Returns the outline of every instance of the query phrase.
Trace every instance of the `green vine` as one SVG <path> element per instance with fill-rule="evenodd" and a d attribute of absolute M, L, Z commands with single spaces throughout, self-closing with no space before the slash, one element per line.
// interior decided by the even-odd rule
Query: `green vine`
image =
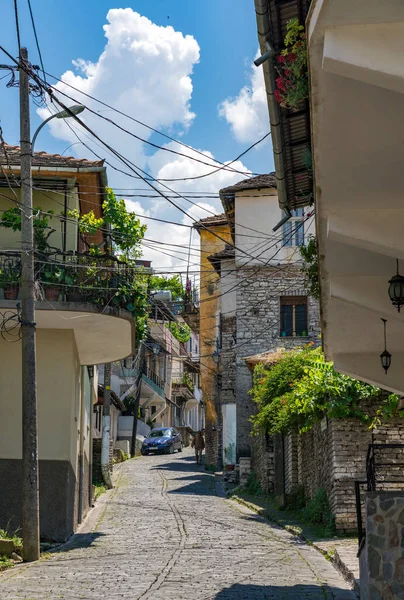
<path fill-rule="evenodd" d="M 397 413 L 397 396 L 391 395 L 382 400 L 375 419 L 361 407 L 361 402 L 366 399 L 381 396 L 382 392 L 379 388 L 364 383 L 335 371 L 332 363 L 325 361 L 321 348 L 313 349 L 311 345 L 285 352 L 283 357 L 268 370 L 262 364 L 255 367 L 252 394 L 258 408 L 257 414 L 251 418 L 255 435 L 263 431 L 273 434 L 297 430 L 304 433 L 325 416 L 338 419 L 355 418 L 373 427 L 386 418 Z"/>
<path fill-rule="evenodd" d="M 320 288 L 318 264 L 318 256 L 317 243 L 316 238 L 312 235 L 308 235 L 307 244 L 299 247 L 300 254 L 304 261 L 301 269 L 305 278 L 305 286 L 308 294 L 318 300 L 320 299 Z"/>
<path fill-rule="evenodd" d="M 191 336 L 191 328 L 185 323 L 176 322 L 172 322 L 166 323 L 166 327 L 169 329 L 172 334 L 180 343 L 184 343 L 188 342 Z"/>

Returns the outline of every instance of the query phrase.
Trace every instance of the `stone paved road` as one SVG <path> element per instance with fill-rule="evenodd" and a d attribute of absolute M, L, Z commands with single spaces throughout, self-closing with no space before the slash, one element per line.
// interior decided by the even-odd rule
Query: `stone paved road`
<path fill-rule="evenodd" d="M 282 600 L 354 600 L 355 596 L 343 579 L 317 551 L 303 544 L 287 532 L 267 525 L 255 513 L 215 494 L 213 477 L 197 467 L 191 455 L 185 452 L 174 456 L 147 457 L 129 461 L 121 466 L 115 489 L 103 495 L 82 529 L 64 549 L 37 563 L 14 568 L 0 576 L 0 600 L 108 599 L 153 600 L 259 600 L 263 599 Z"/>

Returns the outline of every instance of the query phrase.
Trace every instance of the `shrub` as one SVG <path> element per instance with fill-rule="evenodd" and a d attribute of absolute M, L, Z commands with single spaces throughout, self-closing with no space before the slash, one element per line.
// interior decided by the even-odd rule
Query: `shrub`
<path fill-rule="evenodd" d="M 254 496 L 258 496 L 263 494 L 262 488 L 258 478 L 255 472 L 251 471 L 249 474 L 247 482 L 244 489 L 247 493 Z"/>

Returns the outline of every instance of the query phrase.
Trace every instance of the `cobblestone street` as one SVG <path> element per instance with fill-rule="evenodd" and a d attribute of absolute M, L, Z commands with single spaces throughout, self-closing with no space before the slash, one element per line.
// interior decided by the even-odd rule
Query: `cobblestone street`
<path fill-rule="evenodd" d="M 297 600 L 352 600 L 356 597 L 336 570 L 314 549 L 302 543 L 284 530 L 271 527 L 249 510 L 215 494 L 214 477 L 196 465 L 189 451 L 182 454 L 142 458 L 126 462 L 120 468 L 115 489 L 103 495 L 78 534 L 60 551 L 43 558 L 39 563 L 17 567 L 0 576 L 0 600 L 108 599 L 153 600 L 197 599 L 244 600 L 250 599 Z"/>

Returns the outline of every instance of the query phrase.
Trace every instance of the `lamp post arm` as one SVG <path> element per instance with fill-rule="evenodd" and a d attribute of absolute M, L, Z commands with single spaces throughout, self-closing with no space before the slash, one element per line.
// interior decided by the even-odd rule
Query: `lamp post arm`
<path fill-rule="evenodd" d="M 34 148 L 36 139 L 38 135 L 41 130 L 48 122 L 54 118 L 55 118 L 56 115 L 52 115 L 42 122 L 35 132 L 32 139 L 31 148 L 31 154 L 33 157 L 34 153 Z"/>

